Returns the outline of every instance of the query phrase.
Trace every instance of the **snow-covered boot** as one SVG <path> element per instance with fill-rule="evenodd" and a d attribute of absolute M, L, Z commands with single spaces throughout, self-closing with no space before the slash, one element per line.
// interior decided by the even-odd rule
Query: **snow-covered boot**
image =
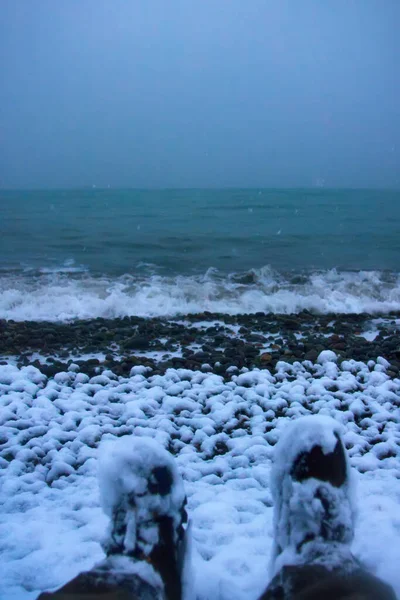
<path fill-rule="evenodd" d="M 188 569 L 186 496 L 181 478 L 174 460 L 166 450 L 152 439 L 126 436 L 116 441 L 105 442 L 101 450 L 99 475 L 100 483 L 100 492 L 103 509 L 111 520 L 103 544 L 107 558 L 89 571 L 83 573 L 54 593 L 43 593 L 38 600 L 71 600 L 99 598 L 115 600 L 182 600 L 185 573 Z"/>
<path fill-rule="evenodd" d="M 259 600 L 396 600 L 392 588 L 365 570 L 351 554 L 350 547 L 354 531 L 353 480 L 347 456 L 341 437 L 341 426 L 329 417 L 310 416 L 301 418 L 289 424 L 277 443 L 271 481 L 274 504 L 274 549 L 272 563 L 273 579 Z"/>
<path fill-rule="evenodd" d="M 274 503 L 274 548 L 272 569 L 275 572 L 284 565 L 307 564 L 319 564 L 332 569 L 339 565 L 343 568 L 353 569 L 357 564 L 350 551 L 350 544 L 353 540 L 355 511 L 353 499 L 353 481 L 347 456 L 341 437 L 341 426 L 331 418 L 316 415 L 300 418 L 289 424 L 283 433 L 275 449 L 275 457 L 271 478 L 271 487 Z"/>
<path fill-rule="evenodd" d="M 167 599 L 181 600 L 182 592 L 182 580 L 187 541 L 186 532 L 187 524 L 186 497 L 182 480 L 173 457 L 161 446 L 150 438 L 124 438 L 117 442 L 107 444 L 103 449 L 100 464 L 100 489 L 103 509 L 110 518 L 110 527 L 103 546 L 108 556 L 126 556 L 136 561 L 151 565 L 162 581 Z"/>

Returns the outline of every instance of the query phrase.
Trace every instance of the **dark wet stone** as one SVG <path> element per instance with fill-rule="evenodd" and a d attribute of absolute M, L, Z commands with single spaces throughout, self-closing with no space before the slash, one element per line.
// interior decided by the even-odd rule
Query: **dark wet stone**
<path fill-rule="evenodd" d="M 246 336 L 247 341 L 249 342 L 260 343 L 264 343 L 265 341 L 265 337 L 261 335 L 257 334 L 250 334 Z"/>
<path fill-rule="evenodd" d="M 301 327 L 298 321 L 294 319 L 285 319 L 282 324 L 285 329 L 293 330 L 297 330 Z"/>
<path fill-rule="evenodd" d="M 145 350 L 149 348 L 150 347 L 150 343 L 149 339 L 143 336 L 133 336 L 127 340 L 123 343 L 123 348 L 126 349 L 138 349 Z"/>
<path fill-rule="evenodd" d="M 250 344 L 246 344 L 243 348 L 243 353 L 244 351 L 245 356 L 249 357 L 253 357 L 258 355 L 259 353 L 259 349 L 255 347 L 256 346 Z"/>
<path fill-rule="evenodd" d="M 92 358 L 85 361 L 85 363 L 88 366 L 98 366 L 100 363 L 99 359 L 95 358 Z M 80 362 L 76 363 L 79 364 L 79 363 Z"/>
<path fill-rule="evenodd" d="M 390 369 L 386 371 L 387 375 L 392 378 L 394 378 L 398 377 L 398 372 L 396 371 L 392 371 L 394 370 Z"/>
<path fill-rule="evenodd" d="M 228 446 L 227 445 L 224 441 L 219 441 L 215 444 L 214 449 L 215 456 L 216 455 L 222 455 L 226 454 L 229 450 Z"/>
<path fill-rule="evenodd" d="M 343 350 L 346 350 L 347 346 L 347 344 L 343 341 L 336 343 L 330 345 L 331 349 L 336 352 L 339 352 Z"/>
<path fill-rule="evenodd" d="M 49 378 L 54 376 L 56 373 L 60 372 L 57 366 L 51 365 L 42 365 L 40 371 Z"/>
<path fill-rule="evenodd" d="M 208 353 L 201 351 L 199 351 L 192 355 L 191 354 L 191 359 L 197 362 L 206 362 L 210 360 L 210 356 Z"/>
<path fill-rule="evenodd" d="M 229 347 L 225 349 L 224 354 L 225 358 L 235 358 L 237 357 L 239 352 L 237 348 L 231 347 Z"/>
<path fill-rule="evenodd" d="M 208 353 L 208 354 L 213 352 L 213 350 L 212 346 L 208 345 L 209 344 L 204 344 L 202 347 L 202 351 L 206 353 Z"/>
<path fill-rule="evenodd" d="M 317 359 L 319 354 L 315 349 L 312 349 L 305 353 L 304 358 L 306 360 L 308 360 L 312 362 L 316 362 Z"/>
<path fill-rule="evenodd" d="M 186 361 L 184 358 L 178 357 L 172 357 L 171 361 L 170 362 L 174 367 L 178 366 L 179 367 L 185 367 L 186 363 Z"/>

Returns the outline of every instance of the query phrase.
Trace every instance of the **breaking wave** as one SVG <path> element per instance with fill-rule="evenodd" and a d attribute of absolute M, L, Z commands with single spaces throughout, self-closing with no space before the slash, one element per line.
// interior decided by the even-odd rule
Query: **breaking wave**
<path fill-rule="evenodd" d="M 28 273 L 2 273 L 0 277 L 0 318 L 17 320 L 54 321 L 65 321 L 100 317 L 111 318 L 136 315 L 146 317 L 181 315 L 206 311 L 231 314 L 262 312 L 293 314 L 305 309 L 318 313 L 386 313 L 400 310 L 400 274 L 378 271 L 351 272 L 332 270 L 309 273 L 279 273 L 268 267 L 227 275 L 210 268 L 204 275 L 166 277 L 151 272 L 139 276 L 125 275 L 118 277 L 97 277 L 68 265 L 68 270 Z"/>

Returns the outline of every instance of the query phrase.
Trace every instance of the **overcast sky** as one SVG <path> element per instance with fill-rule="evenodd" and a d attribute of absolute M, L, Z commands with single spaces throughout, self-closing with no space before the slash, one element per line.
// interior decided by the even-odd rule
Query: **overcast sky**
<path fill-rule="evenodd" d="M 117 187 L 301 186 L 400 187 L 400 0 L 0 0 L 0 186 L 5 187 L 68 187 L 92 185 Z"/>

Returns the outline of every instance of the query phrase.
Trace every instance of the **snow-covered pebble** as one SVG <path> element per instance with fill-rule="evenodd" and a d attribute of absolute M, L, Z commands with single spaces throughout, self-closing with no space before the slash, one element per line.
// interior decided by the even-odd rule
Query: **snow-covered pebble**
<path fill-rule="evenodd" d="M 288 420 L 315 413 L 332 417 L 344 428 L 344 440 L 362 492 L 355 548 L 359 556 L 400 590 L 396 566 L 400 559 L 399 533 L 400 463 L 400 379 L 389 379 L 384 358 L 367 364 L 352 360 L 338 364 L 334 353 L 327 351 L 320 353 L 317 362 L 278 363 L 274 375 L 267 370 L 230 369 L 230 381 L 206 370 L 168 369 L 164 375 L 151 375 L 147 367 L 135 366 L 127 379 L 106 370 L 91 378 L 74 368 L 48 379 L 35 367 L 0 366 L 0 503 L 3 507 L 0 519 L 0 549 L 4 573 L 0 582 L 0 597 L 29 599 L 42 590 L 62 583 L 103 556 L 100 544 L 107 522 L 100 508 L 97 475 L 97 457 L 100 442 L 128 435 L 153 438 L 171 452 L 184 479 L 193 531 L 198 598 L 256 598 L 267 583 L 267 569 L 272 543 L 272 509 L 269 478 L 273 448 Z"/>
<path fill-rule="evenodd" d="M 337 356 L 334 352 L 329 350 L 325 350 L 320 353 L 317 359 L 317 363 L 324 364 L 328 362 L 336 362 L 337 360 Z"/>

